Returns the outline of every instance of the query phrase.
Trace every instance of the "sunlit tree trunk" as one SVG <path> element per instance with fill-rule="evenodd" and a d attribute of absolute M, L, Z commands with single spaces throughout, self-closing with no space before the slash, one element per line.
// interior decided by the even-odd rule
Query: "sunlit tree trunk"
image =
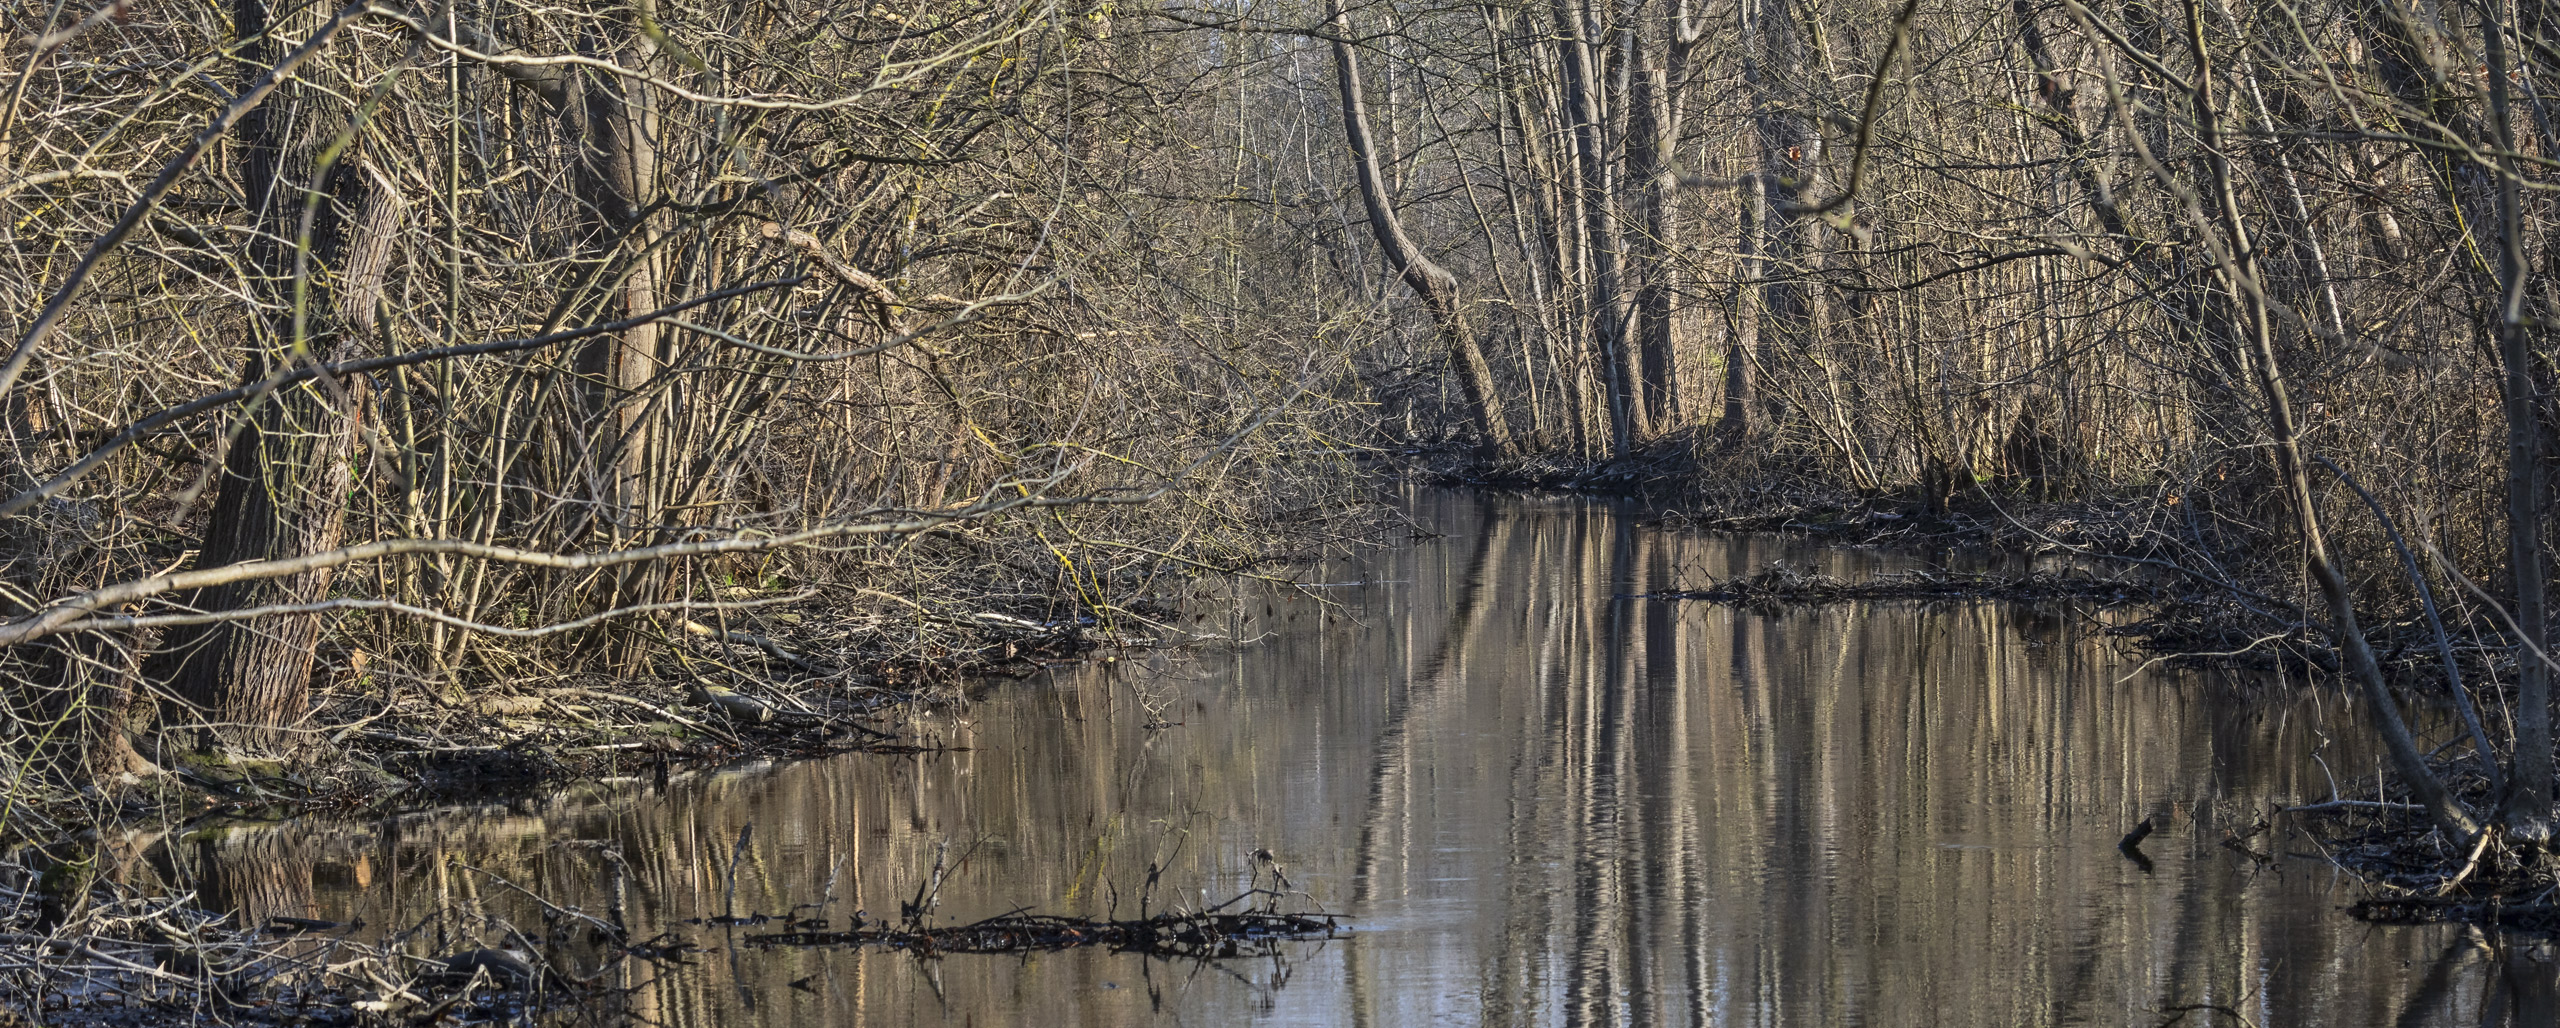
<path fill-rule="evenodd" d="M 246 326 L 250 342 L 240 379 L 251 384 L 282 368 L 343 358 L 373 310 L 399 209 L 385 197 L 368 202 L 369 187 L 341 136 L 352 132 L 350 103 L 302 76 L 284 86 L 239 124 L 239 175 L 256 233 L 247 247 L 261 304 Z M 197 561 L 200 568 L 283 558 L 337 547 L 354 478 L 350 456 L 365 406 L 367 383 L 350 377 L 277 389 L 249 409 L 230 444 Z M 165 661 L 175 662 L 172 690 L 219 742 L 271 750 L 290 746 L 289 725 L 303 714 L 322 619 L 313 613 L 177 629 L 167 638 Z M 238 0 L 233 21 L 248 74 L 256 77 L 330 12 L 317 4 L 274 9 L 267 0 Z M 192 598 L 199 609 L 221 612 L 311 602 L 327 597 L 334 571 L 322 569 L 288 577 L 209 588 Z"/>
<path fill-rule="evenodd" d="M 1356 54 L 1348 38 L 1349 22 L 1339 0 L 1328 0 L 1329 24 L 1336 36 L 1332 44 L 1344 127 L 1371 231 L 1392 269 L 1423 299 L 1460 381 L 1466 406 L 1478 432 L 1480 450 L 1495 458 L 1509 458 L 1517 454 L 1491 372 L 1465 320 L 1456 276 L 1430 259 L 1410 238 L 1388 195 L 1368 122 L 1362 79 Z"/>
<path fill-rule="evenodd" d="M 1640 393 L 1643 375 L 1632 329 L 1634 318 L 1625 272 L 1626 241 L 1611 180 L 1611 151 L 1601 78 L 1600 48 L 1594 45 L 1589 16 L 1574 0 L 1555 0 L 1549 5 L 1555 27 L 1564 110 L 1575 140 L 1574 181 L 1591 269 L 1592 330 L 1607 391 L 1611 455 L 1624 455 L 1650 434 Z"/>

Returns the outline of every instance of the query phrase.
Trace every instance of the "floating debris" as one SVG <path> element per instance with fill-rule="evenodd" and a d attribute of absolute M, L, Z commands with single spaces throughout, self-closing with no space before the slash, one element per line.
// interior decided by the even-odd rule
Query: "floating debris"
<path fill-rule="evenodd" d="M 1016 912 L 966 924 L 937 927 L 906 926 L 884 923 L 865 925 L 860 918 L 846 931 L 807 930 L 748 936 L 746 943 L 763 946 L 880 946 L 930 955 L 958 953 L 1021 953 L 1095 946 L 1156 956 L 1202 960 L 1272 955 L 1281 943 L 1332 938 L 1347 930 L 1334 915 L 1249 910 L 1236 912 L 1167 913 L 1134 920 L 1102 920 Z"/>
<path fill-rule="evenodd" d="M 2470 898 L 2406 897 L 2362 899 L 2348 907 L 2349 916 L 2371 923 L 2402 925 L 2460 923 L 2546 934 L 2560 934 L 2560 904 L 2542 903 L 2506 904 L 2503 897 Z"/>

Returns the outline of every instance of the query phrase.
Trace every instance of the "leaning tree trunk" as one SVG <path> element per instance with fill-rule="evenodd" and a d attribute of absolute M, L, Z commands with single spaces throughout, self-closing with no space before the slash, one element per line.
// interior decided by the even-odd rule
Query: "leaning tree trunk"
<path fill-rule="evenodd" d="M 241 380 L 251 384 L 288 365 L 338 359 L 350 320 L 360 327 L 377 296 L 397 208 L 387 197 L 366 205 L 367 186 L 349 154 L 327 155 L 353 114 L 342 96 L 299 77 L 283 85 L 239 125 L 240 179 L 256 231 L 249 246 L 251 287 L 261 302 L 251 318 Z M 349 457 L 360 420 L 366 384 L 360 379 L 324 379 L 277 390 L 249 408 L 223 463 L 215 506 L 203 534 L 198 567 L 287 558 L 337 547 L 353 477 Z M 173 693 L 214 744 L 271 751 L 291 745 L 290 725 L 303 714 L 322 618 L 314 613 L 272 615 L 176 630 L 165 640 L 163 661 Z M 303 38 L 329 11 L 311 4 L 278 12 L 265 0 L 239 0 L 233 16 L 250 76 L 263 73 L 285 50 L 281 41 Z M 192 604 L 205 611 L 232 612 L 319 601 L 330 592 L 331 569 L 214 587 L 195 593 Z"/>
<path fill-rule="evenodd" d="M 1371 231 L 1393 270 L 1424 300 L 1458 375 L 1469 413 L 1479 432 L 1481 450 L 1489 456 L 1508 459 L 1517 452 L 1499 403 L 1489 366 L 1465 322 L 1456 277 L 1424 254 L 1408 235 L 1388 196 L 1367 117 L 1362 81 L 1355 53 L 1348 39 L 1348 20 L 1339 0 L 1329 0 L 1327 5 L 1346 137 L 1355 168 Z"/>

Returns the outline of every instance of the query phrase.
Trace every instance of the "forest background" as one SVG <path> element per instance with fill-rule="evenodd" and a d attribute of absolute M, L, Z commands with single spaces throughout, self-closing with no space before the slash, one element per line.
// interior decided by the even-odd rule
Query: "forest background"
<path fill-rule="evenodd" d="M 217 760 L 382 755 L 533 716 L 559 738 L 679 683 L 752 714 L 903 689 L 927 670 L 996 666 L 1061 635 L 1159 634 L 1187 580 L 1266 566 L 1322 548 L 1375 456 L 1428 454 L 1480 481 L 1640 485 L 1709 506 L 1889 500 L 1927 518 L 1967 509 L 2060 549 L 2103 549 L 2189 583 L 2184 616 L 2234 651 L 2293 646 L 2345 674 L 2378 713 L 2403 785 L 2441 828 L 2544 838 L 2553 795 L 2546 638 L 2554 179 L 2560 116 L 2538 85 L 2560 62 L 2553 12 L 2536 0 L 1909 0 L 1637 0 L 514 4 L 11 0 L 0 45 L 0 294 L 13 347 L 0 369 L 1 593 L 11 788 L 35 796 Z M 2410 683 L 2457 708 L 2473 763 L 2449 771 L 2395 714 Z"/>

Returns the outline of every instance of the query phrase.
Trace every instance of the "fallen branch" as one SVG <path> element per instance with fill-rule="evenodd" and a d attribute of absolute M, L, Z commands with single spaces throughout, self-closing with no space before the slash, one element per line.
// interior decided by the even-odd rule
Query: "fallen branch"
<path fill-rule="evenodd" d="M 1287 914 L 1267 911 L 1168 913 L 1141 919 L 1116 921 L 1015 912 L 963 925 L 910 929 L 884 923 L 866 926 L 860 922 L 844 931 L 802 930 L 747 937 L 747 943 L 762 946 L 883 946 L 930 956 L 954 953 L 1030 953 L 1091 946 L 1164 957 L 1201 960 L 1272 955 L 1283 942 L 1335 938 L 1343 929 L 1333 915 Z"/>

